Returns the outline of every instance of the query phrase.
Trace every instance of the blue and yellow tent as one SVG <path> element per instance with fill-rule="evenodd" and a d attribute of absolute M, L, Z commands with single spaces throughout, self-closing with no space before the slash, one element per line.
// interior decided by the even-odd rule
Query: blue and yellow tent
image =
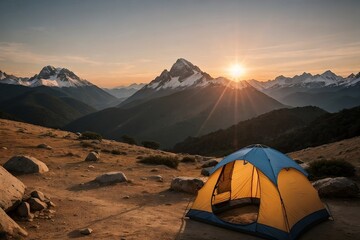
<path fill-rule="evenodd" d="M 253 145 L 242 149 L 226 157 L 213 168 L 209 177 L 205 185 L 198 191 L 198 195 L 186 216 L 192 219 L 201 221 L 234 230 L 251 233 L 269 239 L 283 240 L 287 239 L 291 240 L 295 239 L 306 229 L 321 221 L 328 219 L 330 215 L 324 206 L 319 197 L 317 192 L 307 178 L 307 172 L 289 157 L 271 148 L 261 145 Z M 228 210 L 235 206 L 237 201 L 240 202 L 245 199 L 258 204 L 258 211 L 256 221 L 246 224 L 238 224 L 225 221 L 216 215 L 217 212 L 223 208 Z"/>

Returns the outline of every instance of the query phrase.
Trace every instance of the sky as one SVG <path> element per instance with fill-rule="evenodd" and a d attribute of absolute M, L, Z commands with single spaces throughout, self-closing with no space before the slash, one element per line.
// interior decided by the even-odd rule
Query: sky
<path fill-rule="evenodd" d="M 263 81 L 273 79 L 278 75 L 293 76 L 304 72 L 321 73 L 329 69 L 339 75 L 346 76 L 360 71 L 360 0 L 354 0 L 180 0 L 85 0 L 63 0 L 59 1 L 27 0 L 0 0 L 0 70 L 19 76 L 32 76 L 40 71 L 43 66 L 67 67 L 81 77 L 101 87 L 111 87 L 143 82 L 150 82 L 165 69 L 169 69 L 178 58 L 185 58 L 214 77 L 223 76 L 231 78 L 228 71 L 230 64 L 239 63 L 247 70 L 241 79 L 255 79 Z"/>

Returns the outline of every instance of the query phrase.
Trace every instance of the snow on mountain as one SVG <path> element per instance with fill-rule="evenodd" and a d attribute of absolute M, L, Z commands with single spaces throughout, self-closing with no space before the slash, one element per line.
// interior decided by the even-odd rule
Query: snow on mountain
<path fill-rule="evenodd" d="M 270 80 L 265 82 L 254 80 L 249 80 L 248 83 L 257 89 L 262 91 L 267 90 L 292 87 L 311 89 L 314 88 L 340 87 L 348 87 L 353 86 L 360 81 L 360 73 L 356 75 L 352 74 L 345 78 L 337 75 L 329 70 L 321 74 L 313 75 L 309 73 L 304 73 L 300 75 L 296 75 L 293 77 L 277 76 L 274 80 Z"/>
<path fill-rule="evenodd" d="M 190 87 L 202 87 L 210 85 L 222 85 L 234 88 L 243 88 L 248 86 L 245 82 L 240 84 L 227 79 L 222 77 L 214 79 L 208 74 L 200 70 L 200 68 L 194 65 L 190 62 L 180 57 L 174 64 L 169 71 L 165 69 L 162 73 L 147 85 L 143 88 L 146 89 L 162 90 L 165 89 L 182 89 Z"/>
<path fill-rule="evenodd" d="M 21 85 L 31 87 L 45 86 L 52 87 L 73 87 L 90 86 L 94 85 L 87 81 L 88 80 L 81 79 L 75 74 L 71 71 L 65 68 L 56 68 L 52 66 L 45 66 L 40 72 L 40 73 L 30 78 L 22 78 L 11 75 L 5 73 L 0 71 L 0 83 L 8 84 Z"/>
<path fill-rule="evenodd" d="M 30 85 L 28 86 L 33 87 L 43 86 L 56 87 L 74 87 L 89 86 L 94 85 L 87 81 L 88 80 L 81 79 L 75 74 L 71 71 L 65 68 L 56 68 L 52 66 L 45 66 L 40 72 L 40 73 L 29 79 Z"/>
<path fill-rule="evenodd" d="M 1 83 L 4 84 L 21 85 L 27 86 L 29 85 L 28 80 L 28 78 L 24 78 L 13 76 L 15 75 L 9 75 L 4 72 L 0 71 L 0 85 Z"/>

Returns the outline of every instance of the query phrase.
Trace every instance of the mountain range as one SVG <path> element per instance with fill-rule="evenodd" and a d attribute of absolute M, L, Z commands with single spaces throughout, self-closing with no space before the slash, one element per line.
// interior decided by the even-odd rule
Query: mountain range
<path fill-rule="evenodd" d="M 235 82 L 223 77 L 213 77 L 185 59 L 179 57 L 169 70 L 165 69 L 153 80 L 146 84 L 135 84 L 125 87 L 119 87 L 111 89 L 102 89 L 82 78 L 66 68 L 56 68 L 52 66 L 45 66 L 38 74 L 28 78 L 14 76 L 0 71 L 0 116 L 40 125 L 51 127 L 63 128 L 74 131 L 93 131 L 98 132 L 108 138 L 119 140 L 125 135 L 133 137 L 138 141 L 150 140 L 159 142 L 162 148 L 172 148 L 175 144 L 183 141 L 189 137 L 196 138 L 221 129 L 226 129 L 247 120 L 257 122 L 256 117 L 277 109 L 313 105 L 331 112 L 360 105 L 360 73 L 350 75 L 344 78 L 329 71 L 314 75 L 306 73 L 292 77 L 279 76 L 273 80 L 262 82 L 254 80 Z M 300 121 L 294 112 L 318 117 L 317 113 L 325 113 L 320 108 L 300 110 L 278 110 L 287 116 L 275 121 L 271 128 L 275 130 L 279 127 L 281 134 L 288 125 L 288 131 L 305 126 L 308 122 Z M 259 139 L 266 143 L 275 137 Z M 253 140 L 250 133 L 246 133 L 247 139 Z M 182 144 L 176 145 L 175 149 L 180 151 Z M 256 132 L 252 124 L 240 126 L 248 126 Z M 236 128 L 228 131 L 237 131 Z"/>
<path fill-rule="evenodd" d="M 320 107 L 330 112 L 335 112 L 345 108 L 351 108 L 360 105 L 360 73 L 355 74 L 351 74 L 347 77 L 339 76 L 329 70 L 321 74 L 313 75 L 309 73 L 305 73 L 291 77 L 280 76 L 272 80 L 264 82 L 253 80 L 248 80 L 247 82 L 257 89 L 287 105 L 294 106 L 303 106 L 312 105 Z"/>
<path fill-rule="evenodd" d="M 178 59 L 169 71 L 165 70 L 157 77 L 115 108 L 109 108 L 83 117 L 67 125 L 66 129 L 74 131 L 83 131 L 88 130 L 98 132 L 109 138 L 120 140 L 123 135 L 129 135 L 139 140 L 153 140 L 159 142 L 163 148 L 168 148 L 189 136 L 196 136 L 208 133 L 212 131 L 230 126 L 242 120 L 248 119 L 272 110 L 285 107 L 284 105 L 257 90 L 246 82 L 234 82 L 224 78 L 213 78 L 198 67 L 183 59 Z"/>
<path fill-rule="evenodd" d="M 8 95 L 6 92 L 7 85 L 13 85 L 12 94 L 21 93 L 28 91 L 35 91 L 48 92 L 50 96 L 59 95 L 70 97 L 87 104 L 96 109 L 102 109 L 111 106 L 117 105 L 120 101 L 116 98 L 95 85 L 86 80 L 79 77 L 71 71 L 65 68 L 56 68 L 52 66 L 46 66 L 41 69 L 40 73 L 28 78 L 17 77 L 13 75 L 6 74 L 5 72 L 0 71 L 0 91 L 5 92 L 4 94 Z M 5 91 L 1 90 L 5 87 Z"/>

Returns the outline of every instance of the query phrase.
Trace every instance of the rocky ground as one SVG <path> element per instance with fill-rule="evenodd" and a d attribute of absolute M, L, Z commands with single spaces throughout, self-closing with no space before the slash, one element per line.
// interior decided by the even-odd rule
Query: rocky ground
<path fill-rule="evenodd" d="M 138 159 L 151 155 L 174 155 L 171 153 L 163 152 L 106 140 L 100 142 L 91 140 L 83 141 L 78 140 L 77 134 L 6 120 L 0 120 L 0 164 L 2 165 L 12 157 L 19 154 L 32 156 L 45 163 L 50 170 L 41 174 L 26 174 L 17 176 L 27 187 L 28 191 L 37 190 L 46 194 L 56 206 L 55 211 L 49 218 L 35 218 L 31 221 L 17 221 L 29 234 L 27 239 L 65 239 L 85 237 L 87 239 L 203 239 L 259 239 L 252 236 L 215 227 L 183 218 L 185 211 L 194 195 L 169 190 L 173 178 L 177 176 L 189 176 L 196 177 L 200 176 L 202 162 L 194 163 L 180 163 L 178 170 L 161 165 L 153 166 L 138 163 Z M 300 239 L 359 239 L 360 233 L 360 199 L 323 199 L 329 206 L 334 216 L 335 221 L 327 221 L 312 229 L 303 235 Z M 129 181 L 106 186 L 91 182 L 100 175 L 111 171 L 122 171 Z M 84 160 L 93 149 L 100 151 L 100 161 L 90 162 Z M 84 235 L 80 230 L 89 228 L 94 231 L 89 235 Z M 44 147 L 38 148 L 38 144 L 46 144 L 52 148 Z M 354 155 L 354 161 L 358 161 L 359 157 Z M 358 142 L 353 147 L 360 148 Z M 306 156 L 293 153 L 297 157 Z M 112 154 L 111 150 L 116 150 L 116 154 Z M 317 158 L 314 152 L 311 158 Z"/>

